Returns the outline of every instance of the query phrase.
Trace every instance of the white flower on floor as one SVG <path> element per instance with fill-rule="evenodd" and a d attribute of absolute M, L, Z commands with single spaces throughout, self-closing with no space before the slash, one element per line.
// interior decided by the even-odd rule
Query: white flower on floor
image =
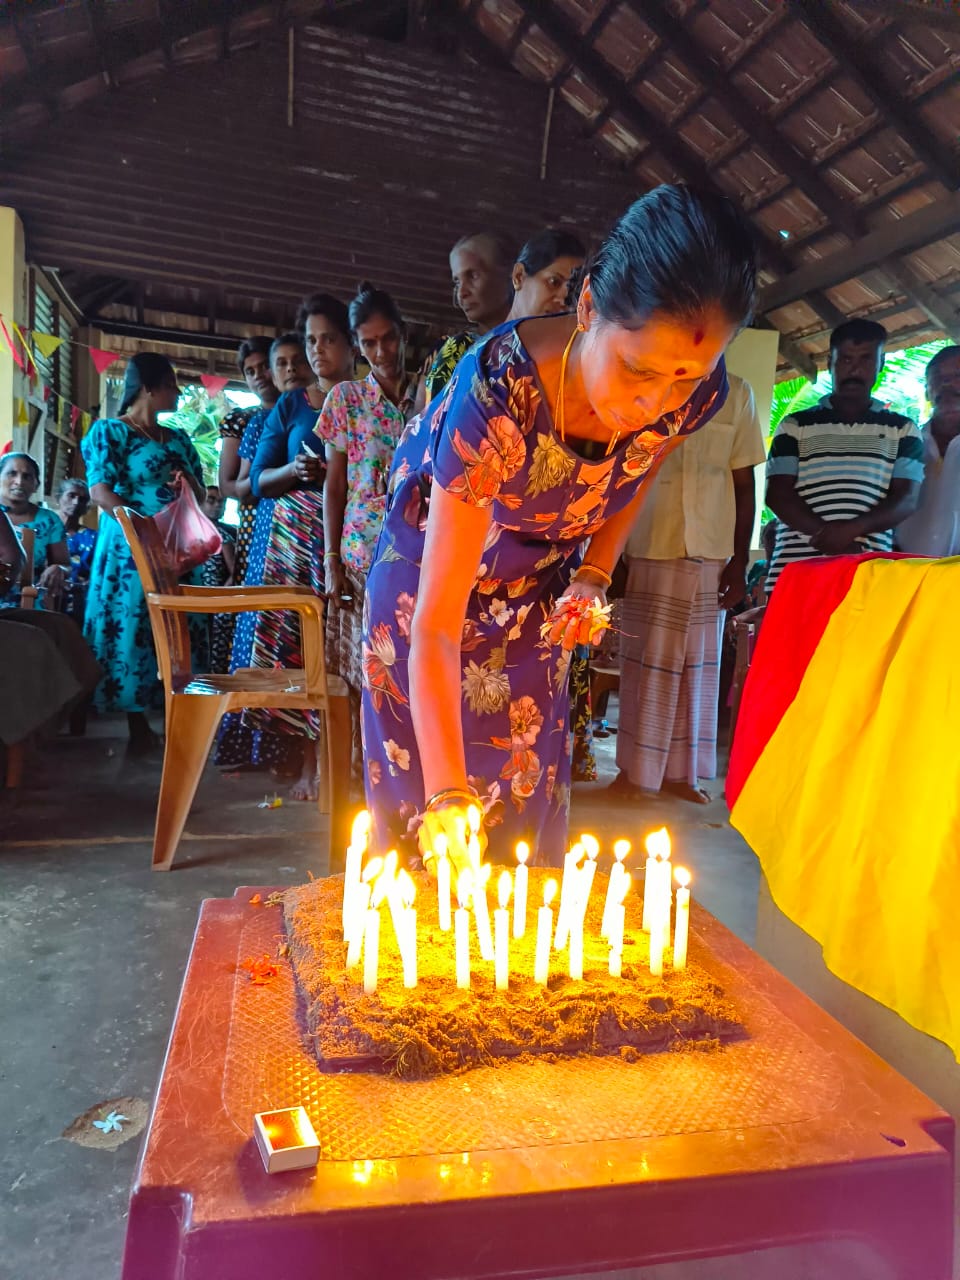
<path fill-rule="evenodd" d="M 383 742 L 384 749 L 389 765 L 391 776 L 397 776 L 397 769 L 404 771 L 409 771 L 410 765 L 410 750 L 400 747 L 393 739 Z"/>
<path fill-rule="evenodd" d="M 514 610 L 508 607 L 506 600 L 494 598 L 489 607 L 489 613 L 495 623 L 503 629 L 514 615 Z"/>
<path fill-rule="evenodd" d="M 111 1111 L 103 1120 L 95 1120 L 92 1122 L 94 1127 L 98 1128 L 106 1134 L 114 1131 L 118 1132 L 122 1132 L 122 1122 L 127 1122 L 129 1118 L 115 1111 Z"/>

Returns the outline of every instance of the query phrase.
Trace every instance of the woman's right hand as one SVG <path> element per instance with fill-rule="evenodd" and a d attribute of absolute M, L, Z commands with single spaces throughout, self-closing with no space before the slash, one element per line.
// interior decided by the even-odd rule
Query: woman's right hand
<path fill-rule="evenodd" d="M 293 469 L 293 476 L 297 483 L 304 484 L 314 484 L 319 482 L 322 478 L 324 463 L 323 459 L 303 453 L 298 453 L 291 465 Z"/>
<path fill-rule="evenodd" d="M 345 593 L 346 579 L 342 562 L 339 557 L 331 554 L 326 556 L 324 564 L 325 572 L 325 593 L 330 600 L 339 602 Z"/>
<path fill-rule="evenodd" d="M 471 831 L 469 811 L 473 808 L 482 819 L 482 809 L 478 799 L 458 798 L 445 804 L 425 810 L 418 835 L 420 850 L 426 868 L 435 876 L 437 858 L 433 856 L 438 836 L 445 837 L 447 850 L 452 863 L 454 888 L 456 883 L 456 878 L 463 870 L 473 870 L 479 865 L 487 845 L 487 839 L 481 823 L 472 852 Z"/>

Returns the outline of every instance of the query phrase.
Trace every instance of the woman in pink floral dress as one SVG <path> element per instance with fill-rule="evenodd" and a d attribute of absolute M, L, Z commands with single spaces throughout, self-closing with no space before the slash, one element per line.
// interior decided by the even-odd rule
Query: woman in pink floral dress
<path fill-rule="evenodd" d="M 544 317 L 503 324 L 464 357 L 439 402 L 409 426 L 395 457 L 385 522 L 367 584 L 363 642 L 363 724 L 367 795 L 379 846 L 419 847 L 429 861 L 437 835 L 445 834 L 456 862 L 464 861 L 463 820 L 479 797 L 491 855 L 505 860 L 523 837 L 541 864 L 559 864 L 566 847 L 570 765 L 568 670 L 572 645 L 587 638 L 557 602 L 563 597 L 604 604 L 606 587 L 659 459 L 717 412 L 727 393 L 722 351 L 750 315 L 756 282 L 751 235 L 738 210 L 722 197 L 665 185 L 633 204 L 600 248 L 573 315 Z"/>

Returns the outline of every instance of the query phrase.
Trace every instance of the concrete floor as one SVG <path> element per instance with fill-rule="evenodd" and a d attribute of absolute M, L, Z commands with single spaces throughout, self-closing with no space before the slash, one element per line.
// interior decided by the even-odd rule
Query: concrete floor
<path fill-rule="evenodd" d="M 238 884 L 294 884 L 324 870 L 319 816 L 314 806 L 289 804 L 274 810 L 256 808 L 268 785 L 264 775 L 225 777 L 208 768 L 172 873 L 161 875 L 150 872 L 150 846 L 159 764 L 127 763 L 120 721 L 94 723 L 87 739 L 62 738 L 48 745 L 29 770 L 27 783 L 15 806 L 0 807 L 0 1208 L 0 1280 L 110 1280 L 118 1274 L 128 1194 L 139 1145 L 137 1138 L 110 1152 L 64 1142 L 60 1135 L 72 1119 L 103 1099 L 126 1095 L 150 1100 L 158 1077 L 201 899 L 231 896 Z M 673 833 L 677 860 L 690 866 L 698 899 L 744 940 L 753 941 L 758 884 L 756 860 L 729 824 L 722 799 L 702 808 L 658 797 L 641 806 L 619 802 L 604 790 L 614 773 L 614 737 L 600 742 L 602 782 L 575 788 L 574 828 L 593 830 L 606 841 L 625 834 L 636 841 L 653 826 L 666 823 Z"/>

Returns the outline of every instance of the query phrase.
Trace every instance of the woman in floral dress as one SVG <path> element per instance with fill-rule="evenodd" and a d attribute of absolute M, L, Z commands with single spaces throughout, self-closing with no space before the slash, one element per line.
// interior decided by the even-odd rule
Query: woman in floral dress
<path fill-rule="evenodd" d="M 393 298 L 365 281 L 349 306 L 350 326 L 356 348 L 371 367 L 365 380 L 340 382 L 330 390 L 316 428 L 313 447 L 325 453 L 327 468 L 323 500 L 325 585 L 328 602 L 325 629 L 327 672 L 340 675 L 350 687 L 355 726 L 355 760 L 359 769 L 359 703 L 361 684 L 361 624 L 364 587 L 383 522 L 388 480 L 396 446 L 411 409 L 415 384 L 407 376 L 405 365 L 406 326 Z"/>
<path fill-rule="evenodd" d="M 570 764 L 568 672 L 570 649 L 588 636 L 566 602 L 603 605 L 611 575 L 659 458 L 716 413 L 727 394 L 722 352 L 751 312 L 756 279 L 751 234 L 740 213 L 723 197 L 668 185 L 647 194 L 627 211 L 601 248 L 580 295 L 576 314 L 506 323 L 465 356 L 436 408 L 411 423 L 395 457 L 385 523 L 367 585 L 363 642 L 363 722 L 367 797 L 380 847 L 416 839 L 428 860 L 437 836 L 444 833 L 456 862 L 464 861 L 463 825 L 468 807 L 480 798 L 492 854 L 505 859 L 519 838 L 528 839 L 539 863 L 558 864 L 566 847 Z"/>

